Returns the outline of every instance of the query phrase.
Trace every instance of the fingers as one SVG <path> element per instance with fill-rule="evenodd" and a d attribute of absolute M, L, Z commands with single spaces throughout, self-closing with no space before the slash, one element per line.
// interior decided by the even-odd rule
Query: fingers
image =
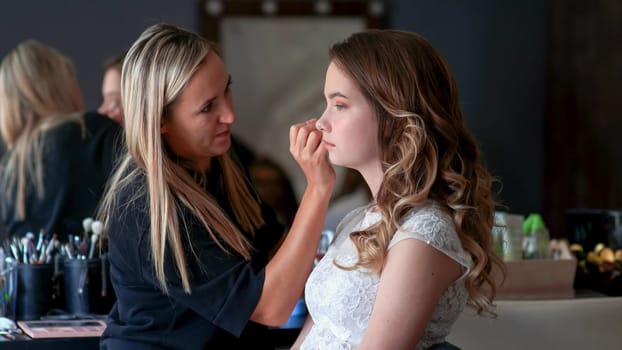
<path fill-rule="evenodd" d="M 302 155 L 303 153 L 308 154 L 316 151 L 321 142 L 322 134 L 315 127 L 316 119 L 310 119 L 310 120 L 294 125 L 290 128 L 290 151 L 295 158 Z"/>
<path fill-rule="evenodd" d="M 328 150 L 322 146 L 323 133 L 316 128 L 316 119 L 312 119 L 305 122 L 294 125 L 290 128 L 290 152 L 301 168 L 307 181 L 307 185 L 316 189 L 326 190 L 331 192 L 334 185 L 336 176 L 327 156 Z"/>

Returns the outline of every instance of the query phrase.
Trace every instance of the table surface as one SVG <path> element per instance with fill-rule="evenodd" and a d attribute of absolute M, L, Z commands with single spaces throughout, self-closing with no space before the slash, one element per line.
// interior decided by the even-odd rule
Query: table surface
<path fill-rule="evenodd" d="M 75 350 L 95 350 L 99 349 L 99 337 L 54 338 L 42 339 L 33 339 L 24 333 L 16 336 L 14 340 L 9 340 L 0 335 L 0 348 L 3 350 L 43 350 L 52 349 Z M 295 320 L 294 325 L 290 328 L 269 328 L 270 337 L 275 345 L 275 349 L 288 349 L 295 340 L 300 331 L 299 324 L 299 320 Z M 606 296 L 593 290 L 574 290 L 573 294 L 566 297 L 556 299 L 586 298 L 601 297 Z M 523 296 L 521 297 L 500 298 L 506 300 L 535 299 L 552 299 L 540 296 Z"/>
<path fill-rule="evenodd" d="M 15 340 L 9 340 L 0 335 L 0 348 L 3 350 L 43 350 L 55 349 L 70 350 L 99 350 L 99 337 L 54 338 L 40 339 L 33 339 L 24 334 L 16 335 Z M 295 340 L 300 331 L 300 328 L 271 328 L 269 331 L 271 340 L 275 346 L 275 349 L 288 349 Z"/>

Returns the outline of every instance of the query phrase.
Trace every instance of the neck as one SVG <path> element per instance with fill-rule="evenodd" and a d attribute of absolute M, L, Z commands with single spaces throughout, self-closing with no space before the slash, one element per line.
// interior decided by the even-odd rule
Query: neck
<path fill-rule="evenodd" d="M 356 169 L 360 172 L 368 186 L 372 196 L 374 200 L 376 199 L 378 192 L 384 176 L 380 163 L 365 167 L 366 168 Z"/>

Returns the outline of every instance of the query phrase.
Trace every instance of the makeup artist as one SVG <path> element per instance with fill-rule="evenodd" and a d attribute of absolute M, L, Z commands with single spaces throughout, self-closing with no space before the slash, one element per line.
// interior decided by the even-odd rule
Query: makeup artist
<path fill-rule="evenodd" d="M 230 86 L 231 78 L 219 54 L 211 44 L 199 35 L 170 25 L 160 24 L 145 29 L 126 55 L 122 70 L 122 101 L 125 111 L 125 136 L 128 152 L 114 176 L 104 200 L 102 218 L 108 235 L 111 278 L 118 299 L 108 318 L 107 327 L 102 337 L 102 349 L 254 349 L 269 348 L 265 338 L 266 326 L 278 326 L 286 322 L 302 292 L 304 283 L 311 270 L 335 177 L 313 121 L 292 126 L 290 133 L 290 151 L 307 178 L 307 186 L 291 228 L 273 257 L 269 260 L 269 254 L 282 238 L 283 230 L 273 211 L 261 202 L 241 169 L 229 156 L 231 128 L 236 119 Z"/>

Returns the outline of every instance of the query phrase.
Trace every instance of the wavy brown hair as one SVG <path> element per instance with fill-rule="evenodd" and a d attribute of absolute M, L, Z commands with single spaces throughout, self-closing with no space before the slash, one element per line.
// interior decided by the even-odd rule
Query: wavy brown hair
<path fill-rule="evenodd" d="M 469 295 L 469 304 L 477 309 L 478 313 L 487 312 L 497 290 L 491 273 L 494 263 L 503 270 L 502 260 L 493 252 L 492 241 L 495 203 L 491 191 L 493 178 L 482 164 L 478 147 L 475 140 L 465 127 L 459 101 L 456 83 L 445 60 L 427 40 L 415 33 L 393 30 L 370 30 L 351 35 L 344 41 L 333 45 L 330 50 L 331 60 L 356 83 L 374 109 L 379 125 L 378 143 L 381 147 L 384 177 L 376 197 L 376 206 L 382 215 L 382 220 L 366 230 L 354 232 L 350 235 L 360 255 L 357 263 L 349 268 L 366 267 L 379 272 L 385 261 L 389 243 L 407 213 L 414 207 L 431 200 L 441 204 L 451 215 L 464 250 L 472 257 L 473 267 L 464 279 Z"/>

